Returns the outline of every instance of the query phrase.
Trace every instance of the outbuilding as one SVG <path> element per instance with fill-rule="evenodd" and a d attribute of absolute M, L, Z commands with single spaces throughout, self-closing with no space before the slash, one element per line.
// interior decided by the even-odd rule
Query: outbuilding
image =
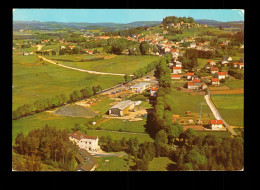
<path fill-rule="evenodd" d="M 133 110 L 135 105 L 133 101 L 129 100 L 124 100 L 126 101 L 122 101 L 115 105 L 109 109 L 109 115 L 114 116 L 123 116 L 127 114 L 127 111 L 132 110 Z"/>
<path fill-rule="evenodd" d="M 211 128 L 213 130 L 221 130 L 223 127 L 223 121 L 221 120 L 210 120 Z"/>

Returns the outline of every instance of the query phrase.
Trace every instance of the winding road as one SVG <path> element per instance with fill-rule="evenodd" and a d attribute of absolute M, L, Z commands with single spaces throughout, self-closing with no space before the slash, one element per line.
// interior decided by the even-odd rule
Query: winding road
<path fill-rule="evenodd" d="M 49 59 L 46 59 L 45 57 L 38 55 L 39 58 L 41 58 L 45 61 L 56 65 L 62 67 L 70 69 L 75 70 L 82 72 L 85 72 L 93 74 L 106 75 L 121 76 L 125 76 L 125 74 L 113 73 L 109 73 L 94 71 L 87 70 L 75 68 L 74 67 L 66 66 L 62 64 L 58 63 L 60 64 L 58 64 L 55 62 Z M 135 75 L 131 75 L 129 76 L 133 76 Z"/>

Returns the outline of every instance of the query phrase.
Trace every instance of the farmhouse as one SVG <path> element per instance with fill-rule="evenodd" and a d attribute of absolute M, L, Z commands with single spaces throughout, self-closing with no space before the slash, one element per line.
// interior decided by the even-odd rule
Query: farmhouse
<path fill-rule="evenodd" d="M 220 86 L 220 82 L 218 78 L 212 78 L 211 81 L 211 85 L 214 86 Z"/>
<path fill-rule="evenodd" d="M 114 116 L 122 116 L 126 115 L 127 111 L 132 110 L 133 110 L 135 105 L 133 101 L 129 100 L 124 100 L 126 101 L 122 101 L 115 105 L 109 109 L 109 115 Z"/>
<path fill-rule="evenodd" d="M 188 82 L 188 89 L 202 89 L 203 90 L 207 88 L 207 85 L 205 83 L 197 82 Z"/>
<path fill-rule="evenodd" d="M 173 74 L 176 74 L 181 73 L 182 69 L 182 67 L 173 67 Z"/>
<path fill-rule="evenodd" d="M 238 63 L 238 68 L 240 69 L 244 68 L 244 63 Z"/>
<path fill-rule="evenodd" d="M 75 157 L 77 164 L 78 162 L 78 165 L 76 169 L 78 170 L 76 171 L 94 171 L 97 167 L 98 166 L 97 162 L 91 155 L 91 154 L 84 149 L 80 149 L 78 155 L 77 153 Z"/>
<path fill-rule="evenodd" d="M 194 78 L 194 73 L 188 72 L 187 74 L 186 72 L 187 79 L 190 80 Z"/>
<path fill-rule="evenodd" d="M 95 154 L 99 149 L 100 151 L 100 146 L 98 144 L 98 140 L 99 140 L 97 136 L 88 136 L 83 133 L 79 131 L 77 132 L 76 132 L 69 134 L 69 139 L 74 142 L 81 148 L 86 150 L 91 153 Z"/>
<path fill-rule="evenodd" d="M 212 60 L 209 60 L 208 63 L 211 67 L 215 66 L 216 64 L 217 63 Z"/>
<path fill-rule="evenodd" d="M 196 48 L 196 43 L 190 43 L 190 48 Z"/>
<path fill-rule="evenodd" d="M 181 77 L 181 75 L 171 75 L 171 78 L 174 79 L 180 79 Z"/>
<path fill-rule="evenodd" d="M 130 89 L 133 93 L 134 92 L 141 93 L 145 91 L 145 89 L 146 89 L 151 85 L 148 83 L 144 83 L 142 82 L 136 85 L 131 86 Z"/>
<path fill-rule="evenodd" d="M 218 67 L 212 67 L 210 68 L 211 74 L 214 74 L 218 72 L 219 71 Z"/>
<path fill-rule="evenodd" d="M 218 72 L 214 75 L 216 75 L 216 78 L 220 79 L 218 80 L 224 79 L 228 76 L 226 72 Z"/>
<path fill-rule="evenodd" d="M 158 88 L 156 87 L 151 87 L 150 90 L 150 96 L 156 97 L 157 95 Z"/>
<path fill-rule="evenodd" d="M 221 130 L 223 126 L 223 121 L 221 120 L 210 120 L 211 128 L 213 130 Z"/>

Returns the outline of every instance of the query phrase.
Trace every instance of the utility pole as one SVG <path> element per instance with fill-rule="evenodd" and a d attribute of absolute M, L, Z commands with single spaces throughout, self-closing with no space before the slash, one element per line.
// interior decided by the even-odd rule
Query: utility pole
<path fill-rule="evenodd" d="M 202 105 L 206 103 L 207 102 L 201 102 L 200 105 L 200 114 L 199 125 L 201 123 L 201 119 L 202 111 Z"/>

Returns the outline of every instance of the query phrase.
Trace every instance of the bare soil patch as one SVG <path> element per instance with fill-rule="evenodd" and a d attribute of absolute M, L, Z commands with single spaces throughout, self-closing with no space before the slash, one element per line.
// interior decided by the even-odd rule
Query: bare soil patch
<path fill-rule="evenodd" d="M 233 90 L 229 90 L 217 91 L 211 91 L 211 94 L 243 94 L 244 93 L 244 89 L 237 89 Z"/>
<path fill-rule="evenodd" d="M 227 86 L 223 86 L 219 87 L 210 87 L 208 88 L 212 91 L 220 91 L 229 90 L 231 89 Z"/>

